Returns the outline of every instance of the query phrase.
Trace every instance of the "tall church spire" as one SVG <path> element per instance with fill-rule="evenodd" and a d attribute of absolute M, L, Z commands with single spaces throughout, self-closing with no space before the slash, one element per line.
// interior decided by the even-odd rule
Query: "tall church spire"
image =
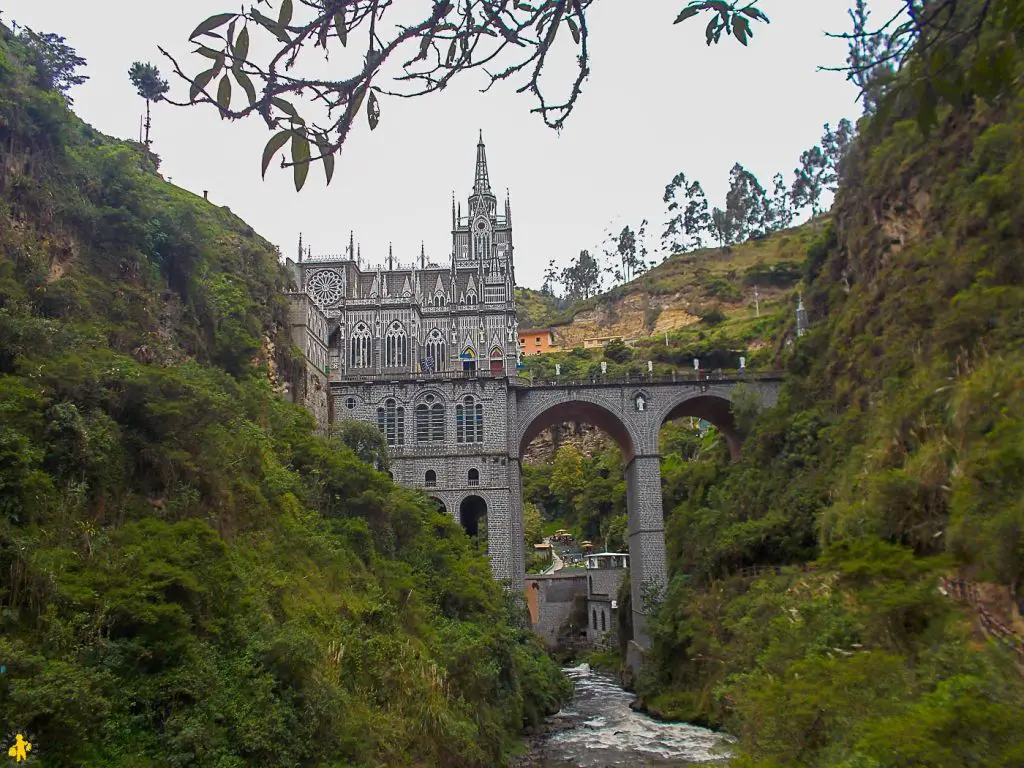
<path fill-rule="evenodd" d="M 482 137 L 482 129 L 479 135 L 476 157 L 476 165 L 473 195 L 492 195 L 489 180 L 485 146 Z"/>

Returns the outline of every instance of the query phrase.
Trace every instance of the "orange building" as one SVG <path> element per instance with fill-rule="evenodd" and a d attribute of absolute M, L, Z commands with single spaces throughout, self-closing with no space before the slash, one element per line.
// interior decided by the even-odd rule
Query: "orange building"
<path fill-rule="evenodd" d="M 559 351 L 552 328 L 540 328 L 538 329 L 521 329 L 519 332 L 519 339 L 520 345 L 523 355 L 539 354 L 551 352 Z"/>

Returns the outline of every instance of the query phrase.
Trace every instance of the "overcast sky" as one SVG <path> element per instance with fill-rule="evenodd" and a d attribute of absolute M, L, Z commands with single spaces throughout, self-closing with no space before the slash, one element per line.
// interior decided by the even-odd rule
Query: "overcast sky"
<path fill-rule="evenodd" d="M 774 172 L 784 171 L 789 179 L 801 152 L 818 141 L 824 123 L 860 115 L 854 88 L 840 74 L 816 71 L 818 66 L 843 64 L 846 45 L 823 34 L 847 30 L 846 0 L 762 0 L 772 24 L 759 26 L 748 49 L 731 40 L 706 48 L 700 20 L 674 26 L 671 22 L 685 0 L 602 0 L 590 13 L 592 72 L 573 115 L 559 136 L 528 111 L 534 103 L 508 85 L 480 95 L 480 81 L 471 77 L 441 93 L 413 100 L 382 99 L 380 125 L 372 134 L 363 118 L 350 136 L 330 187 L 326 187 L 321 166 L 314 167 L 303 192 L 294 192 L 290 170 L 271 169 L 265 182 L 260 179 L 260 156 L 269 133 L 260 121 L 222 122 L 211 106 L 184 108 L 155 104 L 151 139 L 171 182 L 228 206 L 291 257 L 300 231 L 315 253 L 342 252 L 353 228 L 365 260 L 384 261 L 390 241 L 402 263 L 418 257 L 421 239 L 433 261 L 449 258 L 451 191 L 463 202 L 471 190 L 478 128 L 483 131 L 495 193 L 511 190 L 518 283 L 538 287 L 549 258 L 564 263 L 584 248 L 597 249 L 610 222 L 635 224 L 648 217 L 658 236 L 665 218 L 661 197 L 666 183 L 680 170 L 701 181 L 713 205 L 722 203 L 731 166 L 740 161 L 769 188 Z M 101 131 L 119 137 L 137 137 L 144 105 L 126 78 L 133 60 L 151 61 L 170 74 L 156 47 L 160 45 L 188 59 L 187 35 L 211 13 L 238 9 L 230 0 L 185 0 L 156 4 L 125 0 L 6 0 L 2 20 L 64 35 L 87 61 L 88 82 L 72 90 L 77 114 Z M 172 81 L 172 94 L 184 99 L 181 83 Z"/>

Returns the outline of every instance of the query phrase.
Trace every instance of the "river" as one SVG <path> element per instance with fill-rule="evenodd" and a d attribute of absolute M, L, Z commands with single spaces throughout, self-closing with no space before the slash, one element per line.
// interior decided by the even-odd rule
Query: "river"
<path fill-rule="evenodd" d="M 634 768 L 677 768 L 717 762 L 720 767 L 725 756 L 726 737 L 703 728 L 680 723 L 662 723 L 628 708 L 634 696 L 623 690 L 612 675 L 594 671 L 586 664 L 563 670 L 575 683 L 576 689 L 572 701 L 551 719 L 553 730 L 541 741 L 539 766 L 543 768 L 609 768 L 623 766 Z"/>

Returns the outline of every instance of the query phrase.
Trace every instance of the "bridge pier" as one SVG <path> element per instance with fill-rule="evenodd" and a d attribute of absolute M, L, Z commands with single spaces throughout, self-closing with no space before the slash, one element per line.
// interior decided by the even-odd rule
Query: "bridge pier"
<path fill-rule="evenodd" d="M 633 639 L 643 649 L 649 648 L 650 640 L 647 630 L 647 617 L 652 607 L 652 602 L 660 599 L 667 582 L 660 466 L 660 456 L 656 454 L 642 454 L 633 456 L 626 468 L 629 547 L 630 554 Z"/>

